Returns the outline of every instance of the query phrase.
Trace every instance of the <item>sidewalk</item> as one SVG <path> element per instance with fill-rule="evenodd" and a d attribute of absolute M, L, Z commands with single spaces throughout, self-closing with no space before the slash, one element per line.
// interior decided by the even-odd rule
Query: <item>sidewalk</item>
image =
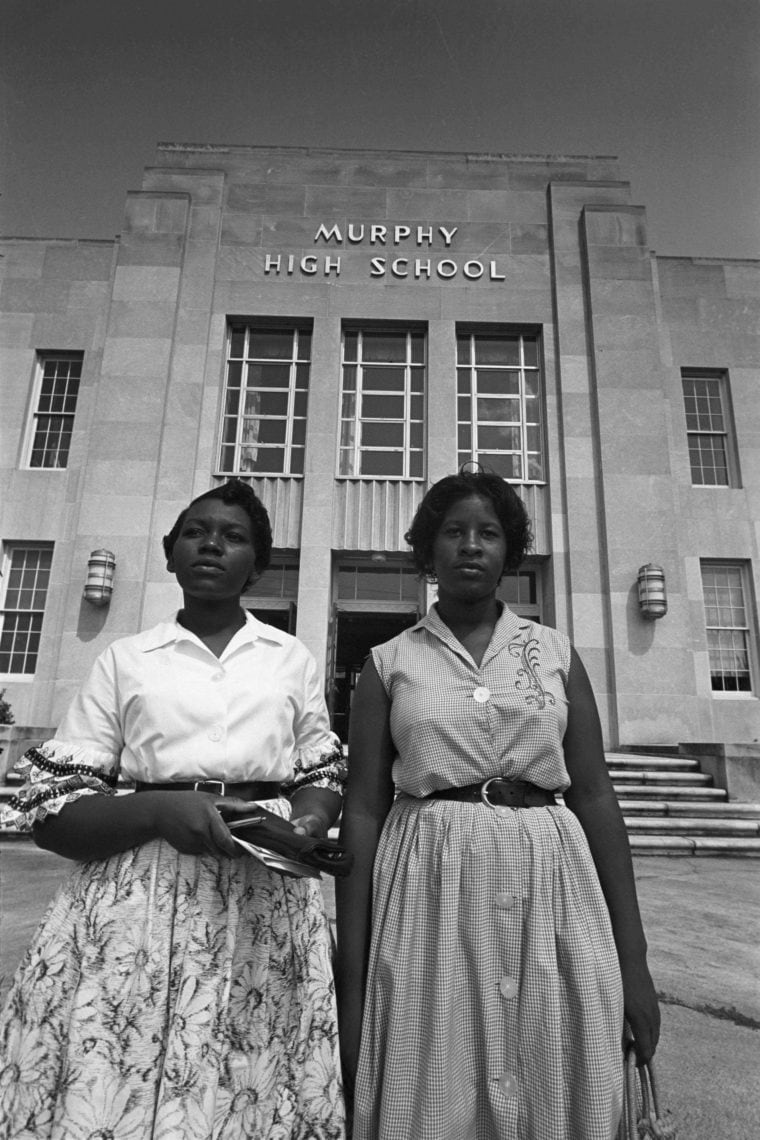
<path fill-rule="evenodd" d="M 757 859 L 640 857 L 634 860 L 638 892 L 649 948 L 649 963 L 661 1001 L 662 1033 L 656 1061 L 664 1105 L 672 1110 L 679 1127 L 679 1140 L 749 1140 L 760 1135 L 760 893 L 760 863 Z"/>
<path fill-rule="evenodd" d="M 672 1110 L 679 1127 L 679 1140 L 752 1140 L 760 1135 L 760 861 L 754 859 L 640 857 L 634 860 L 639 897 L 650 949 L 649 962 L 662 1003 L 662 1037 L 656 1061 L 664 1105 Z M 67 872 L 67 861 L 36 848 L 29 842 L 0 842 L 0 897 L 1 901 L 0 988 L 3 993 L 58 883 Z M 332 882 L 324 883 L 327 909 L 333 914 Z"/>

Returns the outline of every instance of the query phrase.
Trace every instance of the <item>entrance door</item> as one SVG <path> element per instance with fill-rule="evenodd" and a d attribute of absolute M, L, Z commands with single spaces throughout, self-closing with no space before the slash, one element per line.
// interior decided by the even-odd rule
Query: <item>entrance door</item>
<path fill-rule="evenodd" d="M 343 742 L 347 742 L 351 703 L 357 679 L 373 646 L 383 643 L 417 622 L 418 616 L 416 612 L 354 612 L 338 609 L 336 613 L 337 628 L 332 692 L 330 696 L 333 729 Z"/>

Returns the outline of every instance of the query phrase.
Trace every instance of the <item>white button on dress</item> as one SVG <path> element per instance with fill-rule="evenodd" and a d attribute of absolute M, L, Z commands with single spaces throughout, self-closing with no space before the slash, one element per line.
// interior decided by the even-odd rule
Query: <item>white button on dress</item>
<path fill-rule="evenodd" d="M 473 693 L 473 699 L 478 703 L 482 704 L 487 702 L 490 698 L 491 694 L 488 688 L 482 686 L 475 689 Z"/>
<path fill-rule="evenodd" d="M 517 1095 L 518 1087 L 517 1080 L 514 1074 L 510 1072 L 504 1072 L 498 1079 L 498 1085 L 501 1092 L 508 1097 L 513 1097 Z"/>
<path fill-rule="evenodd" d="M 516 981 L 513 977 L 505 976 L 500 980 L 499 987 L 502 996 L 506 999 L 512 999 L 516 997 L 518 992 L 518 986 Z"/>
<path fill-rule="evenodd" d="M 207 735 L 209 740 L 216 742 L 222 740 L 224 733 L 224 727 L 218 724 L 214 724 L 208 731 Z"/>
<path fill-rule="evenodd" d="M 495 897 L 495 904 L 499 909 L 508 910 L 514 907 L 516 900 L 515 896 L 508 892 L 498 892 Z"/>

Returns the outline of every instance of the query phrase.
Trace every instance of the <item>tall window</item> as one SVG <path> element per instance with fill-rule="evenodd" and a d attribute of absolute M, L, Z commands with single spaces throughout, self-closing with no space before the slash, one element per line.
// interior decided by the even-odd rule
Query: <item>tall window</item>
<path fill-rule="evenodd" d="M 31 545 L 7 544 L 3 561 L 3 590 L 0 635 L 0 674 L 31 674 L 35 671 L 52 561 L 53 543 Z"/>
<path fill-rule="evenodd" d="M 508 480 L 521 483 L 543 481 L 544 469 L 538 336 L 503 332 L 460 331 L 457 336 L 458 444 L 458 463 L 478 462 Z"/>
<path fill-rule="evenodd" d="M 33 468 L 65 468 L 67 465 L 82 369 L 83 353 L 55 354 L 45 354 L 38 355 L 36 382 L 27 464 Z"/>
<path fill-rule="evenodd" d="M 693 485 L 735 486 L 739 484 L 727 375 L 722 372 L 709 373 L 696 370 L 682 370 L 682 380 L 692 481 Z"/>
<path fill-rule="evenodd" d="M 744 564 L 738 563 L 717 563 L 703 562 L 701 567 L 712 690 L 723 692 L 752 692 L 751 673 L 751 639 L 747 587 Z"/>
<path fill-rule="evenodd" d="M 252 325 L 232 325 L 230 333 L 219 464 L 220 474 L 303 475 L 307 407 L 311 346 L 311 330 L 304 327 L 271 327 Z"/>
<path fill-rule="evenodd" d="M 418 479 L 424 476 L 424 453 L 425 336 L 421 330 L 346 330 L 343 339 L 342 398 L 339 467 L 339 476 L 383 479 Z"/>

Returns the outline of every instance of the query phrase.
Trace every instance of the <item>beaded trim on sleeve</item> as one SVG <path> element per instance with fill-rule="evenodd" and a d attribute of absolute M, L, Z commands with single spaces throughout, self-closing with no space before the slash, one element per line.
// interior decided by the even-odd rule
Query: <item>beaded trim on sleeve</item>
<path fill-rule="evenodd" d="M 61 807 L 84 794 L 95 793 L 114 795 L 118 777 L 117 771 L 106 772 L 102 769 L 91 765 L 71 762 L 71 757 L 57 761 L 38 748 L 31 748 L 24 755 L 15 768 L 28 779 L 25 786 L 8 800 L 7 809 L 3 814 L 2 823 L 14 825 L 23 830 L 29 830 L 34 822 L 41 821 L 50 813 L 57 814 Z M 38 776 L 37 772 L 48 774 L 47 778 Z"/>
<path fill-rule="evenodd" d="M 318 786 L 342 795 L 346 783 L 348 774 L 341 743 L 335 734 L 331 734 L 330 744 L 310 763 L 300 756 L 296 756 L 294 777 L 288 783 L 286 791 L 290 793 L 304 786 Z"/>

